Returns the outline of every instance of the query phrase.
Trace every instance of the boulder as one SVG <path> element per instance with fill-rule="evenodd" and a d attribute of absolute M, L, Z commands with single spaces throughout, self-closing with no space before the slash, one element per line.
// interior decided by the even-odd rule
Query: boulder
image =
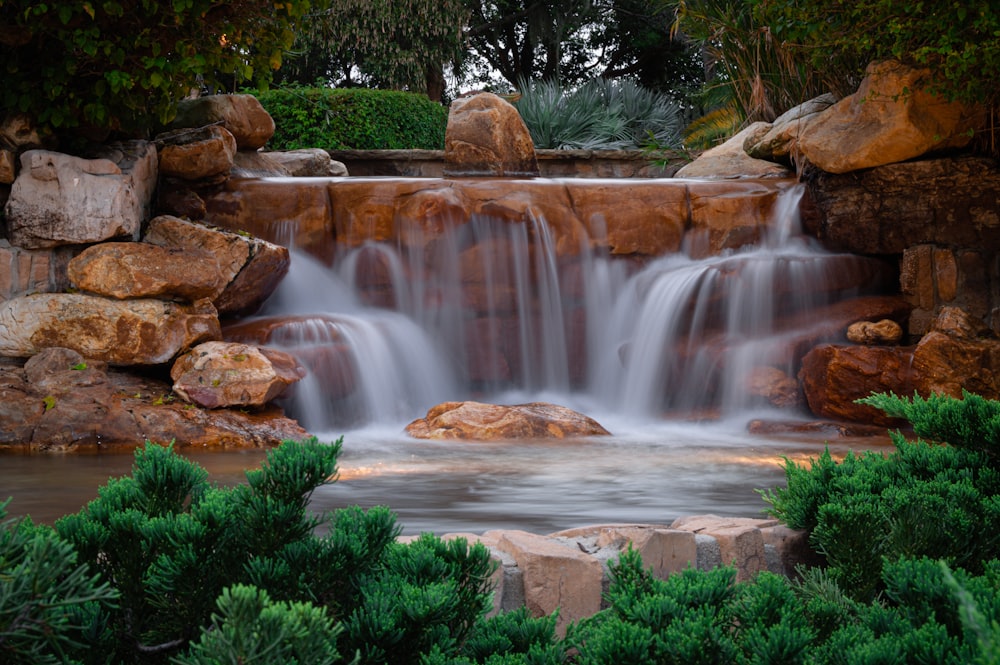
<path fill-rule="evenodd" d="M 220 339 L 221 333 L 216 310 L 207 299 L 188 305 L 150 299 L 142 299 L 121 301 L 83 294 L 35 294 L 8 300 L 0 305 L 0 356 L 27 358 L 48 347 L 63 347 L 73 349 L 85 357 L 119 365 L 152 365 L 168 362 L 181 352 L 200 342 Z"/>
<path fill-rule="evenodd" d="M 305 376 L 305 371 L 293 356 L 281 351 L 238 343 L 212 341 L 200 344 L 182 355 L 175 361 L 170 374 L 173 381 L 173 391 L 187 401 L 206 408 L 230 407 L 235 406 L 261 407 L 280 396 L 293 384 Z"/>
<path fill-rule="evenodd" d="M 445 137 L 444 176 L 536 176 L 540 174 L 531 136 L 516 108 L 497 95 L 484 92 L 455 100 L 450 107 Z"/>
<path fill-rule="evenodd" d="M 268 152 L 264 154 L 273 161 L 283 166 L 289 175 L 295 177 L 331 177 L 348 176 L 347 167 L 341 162 L 333 160 L 328 152 L 320 148 Z"/>
<path fill-rule="evenodd" d="M 234 137 L 239 150 L 256 150 L 264 146 L 273 135 L 275 130 L 274 121 L 256 98 L 248 94 L 217 94 L 182 100 L 178 103 L 177 115 L 170 125 L 173 129 L 188 128 L 196 128 L 219 123 Z"/>
<path fill-rule="evenodd" d="M 160 173 L 165 177 L 209 183 L 219 183 L 228 178 L 233 167 L 237 147 L 235 139 L 231 133 L 218 124 L 199 128 L 176 130 L 158 135 L 156 141 L 158 152 Z"/>
<path fill-rule="evenodd" d="M 846 334 L 848 341 L 856 344 L 873 345 L 888 345 L 897 344 L 902 337 L 903 331 L 899 323 L 888 319 L 884 319 L 876 322 L 866 321 L 855 322 L 848 327 Z"/>
<path fill-rule="evenodd" d="M 220 316 L 234 316 L 252 314 L 272 294 L 291 266 L 288 248 L 242 233 L 224 230 L 162 214 L 151 220 L 143 240 L 148 243 L 169 248 L 206 251 L 215 257 L 226 288 L 212 300 Z"/>
<path fill-rule="evenodd" d="M 74 244 L 91 244 L 118 237 L 137 238 L 143 221 L 147 218 L 157 179 L 156 150 L 150 142 L 136 141 L 109 147 L 109 158 L 86 159 L 44 150 L 29 150 L 21 155 L 21 169 L 13 185 L 5 209 L 9 240 L 13 245 L 27 249 L 39 249 Z"/>
<path fill-rule="evenodd" d="M 722 144 L 705 151 L 693 161 L 680 168 L 675 174 L 675 178 L 690 178 L 779 177 L 786 178 L 794 175 L 788 168 L 770 161 L 754 158 L 747 154 L 744 145 L 748 142 L 753 142 L 764 135 L 771 127 L 769 123 L 755 122 L 738 133 Z"/>
<path fill-rule="evenodd" d="M 225 287 L 215 256 L 208 251 L 192 248 L 164 247 L 142 242 L 109 242 L 89 247 L 68 263 L 68 278 L 79 290 L 116 299 L 147 298 L 173 299 L 191 302 L 204 298 L 212 299 L 219 296 Z"/>
<path fill-rule="evenodd" d="M 746 390 L 748 395 L 762 398 L 772 406 L 780 408 L 795 408 L 801 406 L 804 400 L 797 379 L 774 367 L 766 366 L 755 367 L 750 371 L 746 380 Z"/>
<path fill-rule="evenodd" d="M 141 446 L 146 441 L 161 443 L 175 442 L 177 447 L 251 447 L 274 446 L 287 439 L 304 440 L 310 435 L 276 408 L 247 414 L 237 410 L 217 410 L 210 412 L 176 399 L 166 382 L 109 369 L 104 362 L 83 357 L 78 352 L 63 348 L 50 348 L 41 351 L 25 364 L 0 364 L 0 449 L 19 450 L 89 450 Z"/>
<path fill-rule="evenodd" d="M 407 433 L 416 438 L 446 440 L 457 439 L 480 440 L 502 440 L 532 438 L 558 438 L 610 435 L 608 431 L 592 419 L 565 407 L 544 403 L 533 403 L 509 406 L 497 405 L 467 401 L 442 403 L 429 410 L 426 418 L 415 420 L 406 427 Z"/>
<path fill-rule="evenodd" d="M 914 347 L 854 346 L 823 344 L 815 347 L 803 357 L 799 378 L 810 410 L 820 417 L 892 427 L 905 426 L 903 421 L 889 417 L 881 410 L 854 402 L 877 392 L 894 392 L 899 395 L 912 395 L 917 387 L 917 373 L 913 365 Z"/>
<path fill-rule="evenodd" d="M 997 200 L 1000 189 L 1000 169 L 994 160 L 975 157 L 953 157 L 921 160 L 887 165 L 847 174 L 831 174 L 807 167 L 802 177 L 807 185 L 807 194 L 801 208 L 803 228 L 832 249 L 867 255 L 897 255 L 916 245 L 929 244 L 944 247 L 968 248 L 986 252 L 1000 251 L 1000 216 L 997 212 Z"/>
<path fill-rule="evenodd" d="M 972 130 L 982 121 L 983 111 L 927 92 L 933 82 L 931 70 L 912 68 L 895 60 L 871 63 L 857 91 L 841 100 L 810 121 L 807 130 L 800 133 L 797 144 L 798 150 L 805 160 L 824 171 L 839 174 L 913 159 L 932 151 L 965 146 L 971 140 Z"/>
<path fill-rule="evenodd" d="M 749 135 L 744 145 L 745 152 L 752 158 L 773 162 L 777 162 L 791 167 L 795 166 L 798 137 L 807 132 L 810 121 L 816 118 L 820 112 L 824 111 L 837 101 L 833 94 L 827 93 L 792 108 L 787 111 L 774 120 L 767 132 L 762 135 L 754 134 Z"/>

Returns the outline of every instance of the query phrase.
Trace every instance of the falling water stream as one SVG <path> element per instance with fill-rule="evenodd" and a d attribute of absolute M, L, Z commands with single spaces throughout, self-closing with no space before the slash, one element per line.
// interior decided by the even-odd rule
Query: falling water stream
<path fill-rule="evenodd" d="M 782 458 L 802 459 L 819 454 L 827 441 L 822 434 L 762 437 L 747 434 L 746 421 L 774 412 L 768 402 L 745 387 L 754 371 L 763 365 L 794 377 L 796 359 L 787 350 L 817 322 L 808 313 L 850 293 L 817 288 L 832 270 L 830 256 L 799 232 L 797 212 L 801 190 L 794 186 L 782 193 L 766 235 L 754 246 L 703 259 L 680 252 L 635 267 L 581 245 L 572 271 L 560 264 L 546 220 L 532 214 L 519 225 L 477 214 L 430 242 L 398 246 L 370 241 L 340 252 L 330 266 L 294 250 L 290 272 L 258 317 L 276 322 L 269 344 L 292 351 L 310 371 L 282 406 L 323 441 L 345 436 L 339 481 L 315 493 L 312 506 L 322 511 L 351 504 L 391 506 L 407 533 L 519 528 L 542 533 L 592 523 L 621 522 L 668 523 L 685 514 L 759 515 L 767 505 L 756 491 L 783 483 Z M 577 409 L 603 423 L 612 436 L 559 441 L 447 442 L 414 440 L 403 433 L 405 425 L 442 401 L 471 400 L 507 404 L 544 400 Z M 0 495 L 16 497 L 9 510 L 47 520 L 77 509 L 109 475 L 126 474 L 131 460 L 122 455 L 45 459 L 5 457 Z M 239 482 L 243 468 L 257 464 L 259 452 L 196 455 L 219 482 Z M 46 504 L 26 468 L 31 464 L 44 466 L 45 485 L 73 488 L 60 508 Z M 887 445 L 885 440 L 840 441 L 830 444 L 833 452 Z M 781 420 L 805 419 L 804 412 L 783 410 Z"/>

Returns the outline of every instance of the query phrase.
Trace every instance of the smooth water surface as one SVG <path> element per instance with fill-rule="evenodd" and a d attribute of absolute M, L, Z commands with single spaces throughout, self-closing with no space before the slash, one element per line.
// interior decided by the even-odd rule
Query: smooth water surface
<path fill-rule="evenodd" d="M 609 437 L 574 440 L 485 443 L 419 441 L 400 435 L 397 427 L 370 428 L 345 434 L 338 482 L 316 490 L 310 506 L 320 513 L 349 505 L 388 505 L 397 515 L 405 533 L 483 532 L 490 529 L 521 529 L 541 534 L 590 524 L 630 522 L 668 524 L 681 515 L 712 513 L 729 516 L 760 516 L 767 505 L 755 490 L 784 485 L 783 457 L 802 461 L 821 454 L 827 441 L 820 436 L 779 439 L 757 437 L 718 425 L 659 424 Z M 37 521 L 48 523 L 85 505 L 108 478 L 129 474 L 133 456 L 125 452 L 81 455 L 12 455 L 0 457 L 0 497 L 14 496 L 7 510 L 14 516 L 29 514 Z M 212 481 L 223 484 L 242 483 L 244 471 L 261 463 L 264 450 L 214 452 L 189 450 L 183 453 L 210 471 Z M 886 448 L 887 438 L 830 441 L 831 451 L 838 456 L 850 449 Z M 337 437 L 332 434 L 319 437 L 327 442 Z"/>

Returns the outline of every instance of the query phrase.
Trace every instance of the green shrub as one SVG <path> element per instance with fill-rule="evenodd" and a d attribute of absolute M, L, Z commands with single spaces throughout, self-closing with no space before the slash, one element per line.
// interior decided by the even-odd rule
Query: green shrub
<path fill-rule="evenodd" d="M 111 480 L 82 512 L 57 520 L 56 529 L 118 594 L 118 605 L 101 609 L 102 630 L 95 630 L 80 652 L 92 662 L 137 663 L 178 662 L 334 662 L 340 653 L 360 653 L 363 662 L 416 662 L 436 646 L 442 654 L 453 655 L 486 609 L 493 566 L 487 548 L 460 539 L 445 543 L 429 534 L 406 546 L 395 542 L 400 530 L 388 508 L 347 508 L 322 517 L 308 513 L 310 493 L 334 477 L 341 441 L 328 445 L 313 441 L 285 443 L 270 452 L 260 469 L 247 472 L 247 484 L 225 489 L 208 484 L 205 470 L 166 447 L 149 445 L 137 451 L 132 476 Z M 324 536 L 316 535 L 319 526 L 329 526 Z"/>
<path fill-rule="evenodd" d="M 903 557 L 927 556 L 980 573 L 986 562 L 997 556 L 1000 537 L 1000 471 L 992 462 L 991 447 L 983 437 L 993 436 L 997 405 L 974 397 L 965 403 L 939 396 L 926 401 L 916 398 L 911 402 L 890 396 L 876 396 L 862 401 L 896 416 L 912 418 L 916 429 L 962 447 L 907 440 L 898 432 L 890 433 L 896 450 L 887 456 L 871 451 L 858 456 L 850 453 L 838 464 L 827 451 L 807 467 L 785 460 L 787 486 L 762 493 L 771 506 L 769 512 L 793 528 L 809 529 L 812 546 L 827 558 L 831 576 L 860 599 L 871 598 L 883 588 L 880 573 L 884 561 L 893 562 Z"/>
<path fill-rule="evenodd" d="M 8 501 L 0 502 L 0 663 L 42 664 L 66 662 L 67 655 L 83 643 L 88 632 L 99 630 L 100 612 L 110 609 L 117 595 L 108 583 L 100 581 L 87 564 L 80 563 L 72 545 L 57 535 L 50 527 L 34 525 L 29 519 L 4 520 Z"/>
<path fill-rule="evenodd" d="M 613 81 L 602 79 L 594 79 L 574 90 L 563 90 L 555 81 L 521 82 L 522 95 L 516 106 L 530 133 L 535 147 L 543 149 L 635 149 L 654 144 L 659 148 L 672 148 L 680 145 L 681 113 L 678 105 L 667 96 L 644 88 L 629 80 Z"/>
<path fill-rule="evenodd" d="M 289 86 L 257 93 L 258 99 L 275 121 L 276 131 L 268 145 L 269 149 L 280 150 L 303 148 L 321 148 L 331 150 L 358 149 L 443 149 L 448 112 L 444 106 L 418 94 L 387 90 L 314 88 Z"/>

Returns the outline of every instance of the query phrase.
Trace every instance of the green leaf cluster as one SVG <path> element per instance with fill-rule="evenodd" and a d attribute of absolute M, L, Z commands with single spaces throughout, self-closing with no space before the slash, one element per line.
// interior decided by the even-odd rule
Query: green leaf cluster
<path fill-rule="evenodd" d="M 295 23 L 311 6 L 310 0 L 242 0 L 222 3 L 211 0 L 136 0 L 132 2 L 84 0 L 5 0 L 0 3 L 0 69 L 5 84 L 0 88 L 0 113 L 26 113 L 40 126 L 64 135 L 80 131 L 98 137 L 113 131 L 139 136 L 172 119 L 176 102 L 198 86 L 230 90 L 244 81 L 263 87 L 281 62 L 282 51 L 292 43 Z"/>
<path fill-rule="evenodd" d="M 979 573 L 1000 550 L 1000 472 L 994 456 L 998 404 L 969 395 L 963 400 L 940 396 L 909 402 L 889 394 L 861 400 L 898 417 L 911 418 L 916 431 L 952 445 L 906 440 L 900 432 L 890 433 L 896 450 L 887 455 L 870 451 L 860 455 L 850 454 L 837 463 L 828 451 L 805 466 L 786 459 L 785 466 L 787 486 L 761 493 L 771 505 L 769 512 L 792 527 L 810 530 L 811 545 L 826 558 L 830 575 L 859 598 L 868 599 L 883 591 L 881 571 L 884 565 L 906 557 L 926 556 Z"/>
<path fill-rule="evenodd" d="M 448 111 L 444 106 L 419 94 L 388 90 L 312 88 L 292 85 L 261 92 L 256 96 L 275 122 L 277 130 L 267 146 L 271 149 L 280 150 L 318 147 L 330 150 L 359 149 L 418 149 L 443 150 Z"/>

